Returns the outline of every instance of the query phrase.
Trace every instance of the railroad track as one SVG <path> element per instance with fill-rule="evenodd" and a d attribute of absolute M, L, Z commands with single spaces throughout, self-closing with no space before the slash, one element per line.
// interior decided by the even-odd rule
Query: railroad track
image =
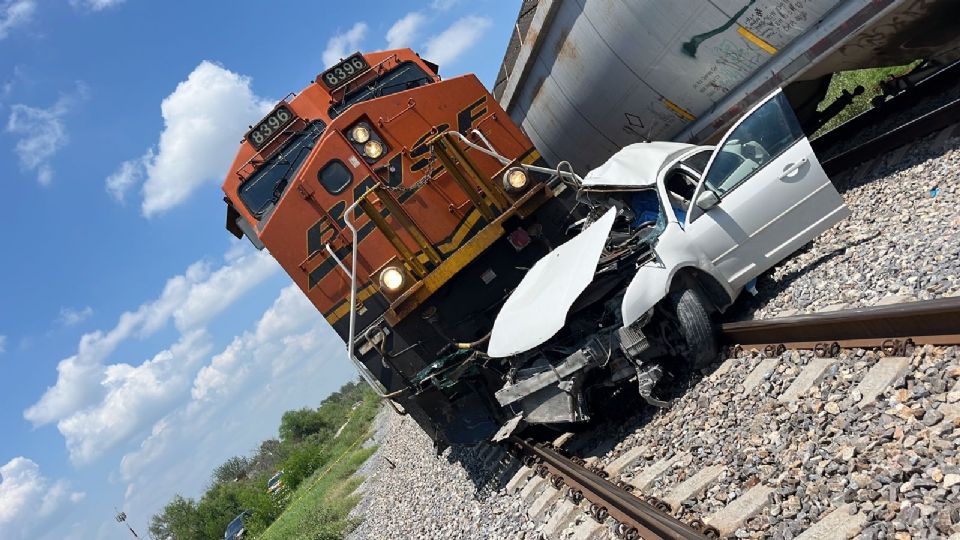
<path fill-rule="evenodd" d="M 940 132 L 944 138 L 956 135 L 957 125 L 960 121 L 960 98 L 951 101 L 929 112 L 898 125 L 854 147 L 844 151 L 823 161 L 822 165 L 828 175 L 835 175 L 859 166 L 860 170 L 864 170 L 863 164 L 871 164 L 866 169 L 872 169 L 873 160 L 887 158 L 887 153 L 899 149 L 903 149 L 903 155 L 912 144 L 927 136 Z"/>
<path fill-rule="evenodd" d="M 832 176 L 858 167 L 862 172 L 863 168 L 859 166 L 898 148 L 907 147 L 920 139 L 939 131 L 944 131 L 944 138 L 954 134 L 956 125 L 960 120 L 956 99 L 947 99 L 945 104 L 932 106 L 953 93 L 960 80 L 960 62 L 955 62 L 894 96 L 880 106 L 871 108 L 811 141 L 814 150 L 821 158 L 825 171 Z M 853 146 L 848 145 L 864 136 L 864 132 L 869 134 L 864 140 Z"/>
<path fill-rule="evenodd" d="M 785 415 L 802 419 L 808 417 L 838 432 L 830 423 L 884 414 L 906 425 L 923 421 L 923 434 L 935 445 L 953 444 L 952 428 L 960 421 L 960 401 L 940 403 L 930 412 L 909 407 L 904 392 L 926 370 L 924 346 L 960 344 L 960 297 L 928 301 L 767 320 L 723 324 L 720 335 L 732 354 L 704 381 L 722 382 L 744 397 L 763 402 L 760 415 L 742 421 L 762 422 Z M 592 442 L 578 442 L 579 436 L 566 435 L 548 444 L 514 438 L 508 441 L 508 450 L 523 464 L 506 484 L 506 490 L 524 501 L 528 518 L 539 522 L 543 538 L 694 538 L 730 536 L 750 520 L 779 515 L 792 499 L 784 494 L 784 478 L 742 473 L 734 463 L 699 465 L 692 449 L 653 449 L 640 445 L 626 448 L 605 461 L 589 455 Z M 860 485 L 853 495 L 848 488 L 799 520 L 805 524 L 795 537 L 802 539 L 848 538 L 876 521 L 875 491 Z M 901 444 L 884 438 L 889 430 L 907 429 L 899 425 L 837 451 L 855 476 L 871 459 L 880 460 L 891 444 Z M 722 478 L 747 478 L 707 515 L 696 515 L 688 507 Z M 810 407 L 808 396 L 820 392 L 820 385 L 840 377 L 848 394 L 841 409 Z M 857 371 L 849 363 L 850 347 L 876 349 L 874 362 Z M 491 447 L 487 457 L 507 463 L 513 460 L 501 448 Z M 904 489 L 913 479 L 901 484 L 890 496 L 914 491 Z M 949 395 L 959 398 L 960 384 Z M 960 507 L 955 525 L 960 532 Z M 915 483 L 931 488 L 929 480 Z M 695 398 L 697 386 L 687 392 Z M 802 480 L 795 489 L 805 489 Z"/>

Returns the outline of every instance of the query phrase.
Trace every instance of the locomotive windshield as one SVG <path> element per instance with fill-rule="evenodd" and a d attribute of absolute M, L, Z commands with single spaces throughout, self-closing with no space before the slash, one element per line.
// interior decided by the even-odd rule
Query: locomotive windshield
<path fill-rule="evenodd" d="M 432 76 L 426 72 L 419 66 L 412 62 L 405 62 L 395 69 L 378 77 L 369 83 L 347 94 L 342 101 L 330 107 L 329 114 L 331 119 L 335 118 L 356 103 L 384 96 L 418 87 L 433 81 Z"/>
<path fill-rule="evenodd" d="M 311 123 L 303 130 L 295 134 L 281 151 L 273 156 L 242 184 L 239 190 L 239 196 L 247 207 L 259 220 L 269 207 L 277 202 L 283 194 L 289 182 L 297 173 L 316 142 L 326 127 L 324 122 L 317 120 Z"/>

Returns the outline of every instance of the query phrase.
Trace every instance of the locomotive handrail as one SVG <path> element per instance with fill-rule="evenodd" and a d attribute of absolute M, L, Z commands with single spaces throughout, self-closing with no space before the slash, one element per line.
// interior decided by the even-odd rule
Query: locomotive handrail
<path fill-rule="evenodd" d="M 329 243 L 325 244 L 325 249 L 334 260 L 341 269 L 346 273 L 348 277 L 352 274 L 343 262 L 336 254 Z"/>
<path fill-rule="evenodd" d="M 546 174 L 554 174 L 559 178 L 568 178 L 574 182 L 574 187 L 579 187 L 582 183 L 582 178 L 573 171 L 572 166 L 568 161 L 561 161 L 555 169 L 528 164 L 519 163 L 519 166 L 525 169 Z M 470 132 L 482 140 L 487 147 L 486 149 L 474 143 L 459 132 L 455 131 L 449 131 L 445 133 L 459 137 L 466 145 L 494 158 L 501 162 L 504 166 L 510 164 L 511 160 L 499 154 L 486 137 L 478 129 L 474 129 Z M 561 167 L 566 165 L 569 171 L 562 171 Z"/>
<path fill-rule="evenodd" d="M 351 283 L 350 290 L 350 305 L 347 348 L 348 358 L 357 368 L 363 378 L 379 397 L 388 400 L 396 411 L 396 405 L 389 399 L 398 393 L 387 393 L 386 388 L 382 386 L 364 364 L 355 358 L 354 353 L 356 309 L 356 264 L 358 252 L 357 230 L 351 218 L 352 212 L 367 195 L 368 191 L 349 206 L 344 214 L 344 220 L 352 235 L 351 244 L 351 264 L 349 274 Z M 338 263 L 345 269 L 345 265 L 337 258 Z"/>

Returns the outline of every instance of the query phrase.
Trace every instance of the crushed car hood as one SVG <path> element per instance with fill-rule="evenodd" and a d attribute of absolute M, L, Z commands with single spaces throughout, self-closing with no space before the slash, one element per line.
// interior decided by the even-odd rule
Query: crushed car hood
<path fill-rule="evenodd" d="M 568 311 L 578 297 L 594 279 L 596 268 L 616 216 L 616 208 L 611 208 L 602 217 L 576 236 L 542 258 L 531 268 L 503 306 L 494 323 L 487 354 L 493 357 L 505 357 L 532 349 L 551 338 L 564 326 Z"/>
<path fill-rule="evenodd" d="M 659 171 L 663 166 L 694 146 L 690 144 L 669 142 L 648 142 L 628 145 L 616 153 L 602 165 L 591 171 L 583 178 L 583 188 L 593 188 L 612 187 L 649 188 L 655 185 Z"/>

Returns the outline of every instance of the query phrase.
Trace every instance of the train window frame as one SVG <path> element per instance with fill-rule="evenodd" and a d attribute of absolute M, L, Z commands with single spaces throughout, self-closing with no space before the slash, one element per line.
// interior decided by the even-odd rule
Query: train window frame
<path fill-rule="evenodd" d="M 435 75 L 425 69 L 415 62 L 407 60 L 386 73 L 377 77 L 368 83 L 364 84 L 345 94 L 341 101 L 330 106 L 328 110 L 328 114 L 332 121 L 356 104 L 426 85 L 435 82 Z M 411 67 L 420 71 L 419 77 L 403 82 L 395 82 L 391 85 L 386 84 L 390 76 L 395 76 L 400 72 L 410 70 Z M 383 89 L 390 89 L 401 85 L 406 86 L 388 93 L 384 93 Z M 419 83 L 415 86 L 408 85 L 415 82 Z M 345 87 L 349 89 L 350 83 Z M 376 86 L 382 82 L 382 86 Z"/>
<path fill-rule="evenodd" d="M 321 186 L 331 195 L 337 195 L 344 192 L 353 182 L 353 174 L 343 161 L 335 158 L 329 161 L 317 171 L 317 179 Z M 324 180 L 323 173 L 335 165 L 338 165 L 346 174 L 347 179 L 345 183 L 337 189 L 331 189 Z"/>
<path fill-rule="evenodd" d="M 261 223 L 265 221 L 279 201 L 286 193 L 293 181 L 304 169 L 314 148 L 326 132 L 327 124 L 323 119 L 315 119 L 308 122 L 302 129 L 291 132 L 289 138 L 285 141 L 280 149 L 275 152 L 237 187 L 238 197 L 250 213 Z M 261 181 L 264 186 L 274 191 L 269 201 L 262 193 L 250 194 L 254 190 L 259 190 Z M 283 186 L 277 186 L 282 180 Z"/>

